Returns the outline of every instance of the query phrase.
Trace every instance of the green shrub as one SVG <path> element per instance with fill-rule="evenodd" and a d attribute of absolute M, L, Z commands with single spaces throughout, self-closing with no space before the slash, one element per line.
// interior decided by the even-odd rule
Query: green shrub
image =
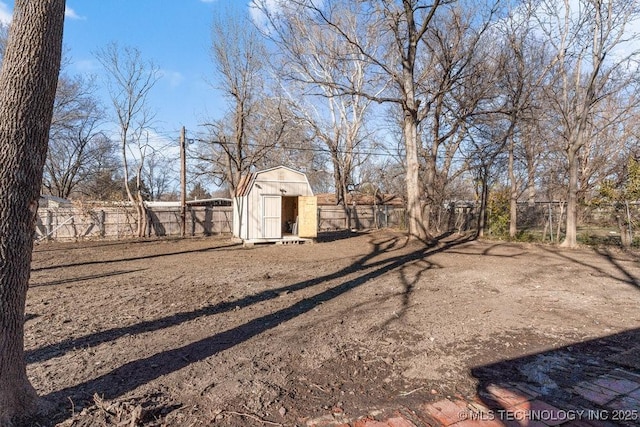
<path fill-rule="evenodd" d="M 541 240 L 541 236 L 540 233 L 535 233 L 529 230 L 522 230 L 517 233 L 515 240 L 521 242 L 533 243 Z"/>
<path fill-rule="evenodd" d="M 509 193 L 508 189 L 503 189 L 501 190 L 490 192 L 487 208 L 487 212 L 488 228 L 489 234 L 496 236 L 508 236 L 510 219 Z"/>

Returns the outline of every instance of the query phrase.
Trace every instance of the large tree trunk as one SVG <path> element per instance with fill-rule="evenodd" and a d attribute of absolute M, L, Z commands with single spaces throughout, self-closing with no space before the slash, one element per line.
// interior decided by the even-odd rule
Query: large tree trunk
<path fill-rule="evenodd" d="M 136 235 L 139 235 L 139 214 L 137 205 L 131 187 L 129 176 L 129 167 L 127 153 L 127 147 L 128 141 L 127 137 L 128 133 L 128 129 L 125 125 L 121 132 L 121 139 L 122 139 L 120 148 L 123 161 L 123 175 L 124 185 L 128 200 L 132 207 L 136 209 Z"/>
<path fill-rule="evenodd" d="M 348 204 L 347 196 L 348 192 L 347 185 L 347 178 L 344 174 L 344 172 L 340 164 L 339 155 L 337 148 L 332 150 L 332 155 L 333 175 L 336 199 L 336 203 L 341 206 L 344 212 L 346 219 L 345 225 L 348 230 L 352 229 L 350 208 Z"/>
<path fill-rule="evenodd" d="M 568 156 L 569 180 L 567 206 L 566 230 L 565 239 L 560 246 L 573 248 L 577 246 L 577 210 L 578 188 L 578 158 L 576 149 L 570 148 L 567 152 Z"/>
<path fill-rule="evenodd" d="M 0 425 L 9 425 L 12 418 L 31 414 L 37 407 L 37 394 L 27 378 L 24 354 L 24 315 L 35 229 L 35 222 L 48 144 L 48 137 L 60 64 L 65 0 L 16 0 L 13 21 L 0 75 L 0 195 L 0 314 Z"/>
<path fill-rule="evenodd" d="M 406 180 L 408 224 L 409 228 L 409 236 L 414 239 L 425 240 L 430 237 L 423 221 L 422 209 L 420 200 L 419 169 L 417 139 L 417 120 L 410 111 L 406 111 L 404 121 L 404 133 L 406 148 Z"/>
<path fill-rule="evenodd" d="M 513 136 L 511 138 L 509 149 L 508 172 L 510 183 L 510 212 L 509 235 L 512 240 L 517 236 L 517 203 L 518 191 L 515 173 L 515 161 L 514 156 L 515 142 Z"/>
<path fill-rule="evenodd" d="M 426 196 L 426 205 L 423 211 L 423 221 L 425 229 L 430 232 L 434 229 L 434 225 L 431 222 L 432 210 L 436 199 L 435 196 L 435 190 L 437 171 L 437 167 L 436 163 L 437 161 L 438 143 L 436 140 L 432 145 L 432 152 L 426 156 L 426 169 L 424 179 L 424 192 Z M 432 137 L 436 138 L 437 134 Z"/>
<path fill-rule="evenodd" d="M 536 195 L 535 180 L 535 169 L 533 166 L 531 167 L 528 166 L 527 175 L 527 190 L 528 198 L 527 196 L 529 206 L 535 206 Z"/>
<path fill-rule="evenodd" d="M 141 176 L 144 157 L 140 158 L 140 163 L 138 167 L 136 181 L 136 197 L 135 204 L 136 202 L 137 222 L 137 237 L 146 237 L 147 225 L 147 211 L 144 202 L 144 197 L 142 193 L 142 184 L 143 184 Z"/>
<path fill-rule="evenodd" d="M 484 237 L 484 231 L 486 227 L 487 210 L 488 200 L 488 171 L 486 167 L 482 167 L 481 173 L 480 184 L 482 185 L 482 189 L 480 199 L 480 208 L 478 214 L 477 225 L 477 229 L 476 236 L 480 238 Z"/>

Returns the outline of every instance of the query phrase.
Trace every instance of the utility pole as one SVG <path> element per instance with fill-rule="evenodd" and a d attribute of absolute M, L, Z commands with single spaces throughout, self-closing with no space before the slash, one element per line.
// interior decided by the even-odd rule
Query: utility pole
<path fill-rule="evenodd" d="M 181 191 L 181 217 L 180 215 L 181 223 L 181 236 L 183 239 L 186 235 L 186 131 L 184 125 L 181 129 L 180 138 L 180 153 L 181 171 L 180 175 Z"/>

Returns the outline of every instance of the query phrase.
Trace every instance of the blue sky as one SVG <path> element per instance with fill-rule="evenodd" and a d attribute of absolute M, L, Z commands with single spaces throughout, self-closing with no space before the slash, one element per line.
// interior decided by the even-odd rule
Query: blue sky
<path fill-rule="evenodd" d="M 157 113 L 157 127 L 160 134 L 169 137 L 173 134 L 177 138 L 180 127 L 184 125 L 190 133 L 203 129 L 197 125 L 222 115 L 224 107 L 219 94 L 211 86 L 213 68 L 209 53 L 211 41 L 211 22 L 215 13 L 230 8 L 247 8 L 247 1 L 216 0 L 68 0 L 64 34 L 64 46 L 71 63 L 66 71 L 70 74 L 95 74 L 100 85 L 102 71 L 94 53 L 111 42 L 138 48 L 145 59 L 152 60 L 162 71 L 163 77 L 152 90 L 152 106 Z M 13 1 L 0 0 L 0 20 L 7 22 L 13 8 Z M 108 107 L 105 90 L 98 93 Z"/>
<path fill-rule="evenodd" d="M 248 0 L 67 0 L 67 18 L 65 23 L 64 42 L 67 55 L 71 62 L 66 71 L 71 74 L 96 74 L 100 85 L 102 72 L 101 67 L 95 56 L 95 52 L 112 42 L 138 48 L 146 59 L 152 60 L 161 68 L 163 76 L 152 90 L 152 106 L 157 113 L 156 127 L 160 134 L 168 138 L 174 135 L 176 139 L 180 128 L 183 124 L 191 135 L 204 130 L 199 125 L 212 119 L 221 117 L 225 108 L 220 95 L 211 85 L 213 78 L 213 66 L 210 58 L 211 24 L 215 14 L 231 8 L 243 13 L 249 11 Z M 13 0 L 0 0 L 0 21 L 8 23 L 13 7 Z M 635 20 L 627 31 L 640 31 L 640 22 Z M 108 100 L 106 91 L 98 93 L 108 107 Z M 266 0 L 268 6 L 277 7 L 277 0 Z"/>

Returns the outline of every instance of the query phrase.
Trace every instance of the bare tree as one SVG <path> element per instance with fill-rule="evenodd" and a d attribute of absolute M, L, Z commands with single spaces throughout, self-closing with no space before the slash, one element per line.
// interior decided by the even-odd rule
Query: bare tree
<path fill-rule="evenodd" d="M 213 25 L 211 54 L 218 82 L 215 87 L 223 93 L 228 102 L 228 110 L 222 118 L 206 124 L 210 135 L 199 140 L 194 150 L 198 173 L 202 177 L 212 178 L 216 186 L 226 186 L 233 195 L 241 176 L 256 168 L 264 168 L 283 163 L 311 168 L 316 161 L 312 152 L 304 149 L 309 140 L 309 133 L 302 122 L 293 114 L 289 103 L 279 94 L 267 88 L 265 82 L 268 69 L 267 52 L 259 34 L 245 17 L 231 12 L 216 17 Z"/>
<path fill-rule="evenodd" d="M 431 26 L 424 36 L 425 52 L 419 57 L 429 64 L 423 69 L 417 86 L 421 97 L 428 106 L 422 110 L 422 118 L 418 135 L 422 135 L 419 156 L 424 166 L 423 190 L 426 197 L 425 216 L 424 220 L 428 228 L 439 230 L 443 210 L 449 208 L 444 204 L 449 197 L 448 184 L 467 170 L 467 162 L 460 160 L 460 147 L 468 138 L 469 127 L 477 120 L 486 120 L 483 116 L 494 114 L 502 108 L 494 99 L 500 98 L 496 90 L 498 71 L 500 67 L 499 60 L 493 52 L 495 45 L 490 42 L 491 33 L 487 33 L 491 20 L 491 13 L 487 16 L 482 16 L 483 9 L 475 8 L 450 7 L 436 15 Z"/>
<path fill-rule="evenodd" d="M 313 129 L 292 110 L 291 105 L 284 97 L 274 95 L 260 98 L 253 109 L 245 130 L 246 137 L 242 152 L 242 164 L 246 165 L 242 173 L 246 174 L 253 169 L 263 169 L 281 165 L 287 165 L 306 174 L 315 191 L 327 191 L 328 172 L 326 172 L 327 153 L 320 142 L 314 137 Z M 228 165 L 230 160 L 237 157 L 237 147 L 232 144 L 229 135 L 234 134 L 230 125 L 231 119 L 223 119 L 209 126 L 210 133 L 207 138 L 199 139 L 192 152 L 197 178 L 209 180 L 216 186 L 232 190 Z"/>
<path fill-rule="evenodd" d="M 8 35 L 8 26 L 2 22 L 0 22 L 0 63 L 1 65 L 2 61 L 6 47 Z"/>
<path fill-rule="evenodd" d="M 614 0 L 581 0 L 574 2 L 567 0 L 560 2 L 546 0 L 541 2 L 536 14 L 538 27 L 544 35 L 544 41 L 558 58 L 553 70 L 555 79 L 549 88 L 548 98 L 552 100 L 558 123 L 558 136 L 564 147 L 568 177 L 566 234 L 563 246 L 574 247 L 577 243 L 577 211 L 579 195 L 579 169 L 581 152 L 589 138 L 591 124 L 604 99 L 612 96 L 627 86 L 629 82 L 629 72 L 632 68 L 632 60 L 638 56 L 638 51 L 628 52 L 623 51 L 631 39 L 637 39 L 638 35 L 628 34 L 628 24 L 639 17 L 637 5 L 633 2 Z"/>
<path fill-rule="evenodd" d="M 69 197 L 79 183 L 91 180 L 95 174 L 100 172 L 98 159 L 103 155 L 101 151 L 108 147 L 105 143 L 106 137 L 98 127 L 103 120 L 104 113 L 94 94 L 95 87 L 92 80 L 87 80 L 80 76 L 75 77 L 61 76 L 59 80 L 54 107 L 54 112 L 50 135 L 48 156 L 45 165 L 45 172 L 43 186 L 50 194 L 65 198 Z"/>
<path fill-rule="evenodd" d="M 92 155 L 90 161 L 92 172 L 88 179 L 81 180 L 75 187 L 74 195 L 76 194 L 80 197 L 92 200 L 113 200 L 111 201 L 121 200 L 126 196 L 126 192 L 124 188 L 122 176 L 119 174 L 122 170 L 122 163 L 119 155 L 118 144 L 105 136 L 99 137 L 92 139 Z"/>
<path fill-rule="evenodd" d="M 366 117 L 373 101 L 361 94 L 368 79 L 373 78 L 367 69 L 369 65 L 359 50 L 352 45 L 343 43 L 340 35 L 326 29 L 322 22 L 309 20 L 295 5 L 288 8 L 282 7 L 277 17 L 272 14 L 268 33 L 271 39 L 277 43 L 281 57 L 276 67 L 291 101 L 296 107 L 296 113 L 314 131 L 314 137 L 320 140 L 326 148 L 332 165 L 333 185 L 337 203 L 349 210 L 346 195 L 354 183 L 353 172 L 366 158 L 359 153 L 371 146 L 371 132 L 366 129 Z M 359 9 L 356 3 L 347 2 L 336 5 L 334 12 L 339 26 L 349 33 L 351 38 L 360 40 L 362 44 L 374 42 L 365 34 L 361 34 L 364 30 L 358 16 Z M 385 85 L 383 81 L 377 95 L 384 91 Z M 372 50 L 368 45 L 366 50 Z"/>
<path fill-rule="evenodd" d="M 630 148 L 629 144 L 638 133 L 639 128 L 638 124 L 640 101 L 640 82 L 636 81 L 627 86 L 624 90 L 602 100 L 598 109 L 598 113 L 592 120 L 588 128 L 586 141 L 579 157 L 579 188 L 580 196 L 587 204 L 599 192 L 598 187 L 608 178 L 612 171 L 622 169 L 627 165 L 629 156 L 634 150 Z"/>
<path fill-rule="evenodd" d="M 27 378 L 24 354 L 24 314 L 31 262 L 37 210 L 47 149 L 47 144 L 60 65 L 65 4 L 65 0 L 16 0 L 13 19 L 0 75 L 0 187 L 2 195 L 0 203 L 0 425 L 11 425 L 11 418 L 31 415 L 37 409 L 37 394 Z"/>
<path fill-rule="evenodd" d="M 229 102 L 229 110 L 223 119 L 208 124 L 212 141 L 201 148 L 201 159 L 212 164 L 222 179 L 233 193 L 242 175 L 248 172 L 259 158 L 265 155 L 275 142 L 266 142 L 258 146 L 250 143 L 248 132 L 248 123 L 258 105 L 258 101 L 263 98 L 263 75 L 266 63 L 266 50 L 257 33 L 243 17 L 229 12 L 215 18 L 212 30 L 212 43 L 211 54 L 216 76 L 220 82 L 217 88 L 222 91 Z"/>
<path fill-rule="evenodd" d="M 316 140 L 314 131 L 304 119 L 300 117 L 296 108 L 284 95 L 274 92 L 268 97 L 262 99 L 255 108 L 247 130 L 248 138 L 255 153 L 261 147 L 268 147 L 268 151 L 252 158 L 252 162 L 256 168 L 267 168 L 282 165 L 286 165 L 306 173 L 312 185 L 324 186 L 318 182 L 324 179 L 318 171 L 325 169 L 326 153 L 321 143 Z"/>
<path fill-rule="evenodd" d="M 389 102 L 399 105 L 403 118 L 403 132 L 406 160 L 406 173 L 407 209 L 409 221 L 409 235 L 414 238 L 427 239 L 430 235 L 423 220 L 421 201 L 421 188 L 419 180 L 419 163 L 418 156 L 419 142 L 418 127 L 430 107 L 420 92 L 418 83 L 424 66 L 428 66 L 420 57 L 420 52 L 424 47 L 423 38 L 430 27 L 438 9 L 452 1 L 444 0 L 425 1 L 417 0 L 403 0 L 379 2 L 370 0 L 357 3 L 359 10 L 356 16 L 363 20 L 361 24 L 365 31 L 354 35 L 340 18 L 343 8 L 337 6 L 345 2 L 339 0 L 318 2 L 298 0 L 293 0 L 288 3 L 294 6 L 312 22 L 316 22 L 329 31 L 334 32 L 341 42 L 358 52 L 358 56 L 350 60 L 366 62 L 374 75 L 383 76 L 389 83 L 389 89 L 382 94 L 378 93 L 380 88 L 376 83 L 358 91 L 341 83 L 319 78 L 314 83 L 339 89 L 344 94 L 357 94 L 378 102 Z M 254 6 L 262 11 L 273 21 L 278 19 L 278 12 L 273 13 L 270 3 L 263 0 L 254 0 Z M 360 36 L 367 34 L 368 40 L 365 44 Z"/>
<path fill-rule="evenodd" d="M 169 192 L 173 183 L 170 172 L 172 167 L 171 161 L 163 154 L 162 150 L 152 150 L 146 157 L 146 167 L 141 171 L 143 180 L 148 189 L 150 198 L 152 200 L 160 200 L 162 196 Z"/>
<path fill-rule="evenodd" d="M 136 208 L 137 235 L 143 237 L 146 231 L 146 209 L 144 203 L 142 179 L 145 157 L 153 149 L 145 135 L 151 125 L 154 116 L 149 107 L 148 98 L 150 92 L 160 76 L 158 67 L 152 62 L 144 60 L 141 53 L 138 49 L 129 47 L 120 48 L 117 44 L 112 43 L 98 53 L 97 57 L 109 75 L 109 79 L 107 83 L 112 105 L 116 116 L 119 129 L 120 148 L 123 162 L 123 180 L 128 200 Z M 131 175 L 135 177 L 134 184 L 132 189 Z"/>
<path fill-rule="evenodd" d="M 624 132 L 616 136 L 626 143 L 632 142 L 630 147 L 621 148 L 618 144 L 618 159 L 614 158 L 612 163 L 607 169 L 607 177 L 600 182 L 598 188 L 598 193 L 592 201 L 597 206 L 602 203 L 613 207 L 619 228 L 622 247 L 629 247 L 633 242 L 633 219 L 632 215 L 633 209 L 629 204 L 640 199 L 640 153 L 636 137 Z M 637 126 L 637 119 L 632 127 Z"/>
<path fill-rule="evenodd" d="M 477 200 L 479 201 L 477 220 L 477 237 L 483 237 L 487 222 L 487 210 L 491 187 L 500 182 L 501 177 L 499 171 L 504 169 L 506 164 L 505 157 L 508 140 L 505 136 L 505 128 L 504 123 L 496 122 L 494 115 L 483 115 L 473 122 L 468 134 L 468 142 L 465 146 L 463 152 L 466 158 L 475 183 Z"/>
<path fill-rule="evenodd" d="M 535 142 L 542 138 L 535 132 L 539 129 L 538 122 L 544 119 L 540 111 L 541 89 L 557 59 L 533 36 L 532 16 L 534 9 L 531 3 L 523 2 L 495 27 L 497 37 L 494 46 L 499 53 L 498 74 L 498 99 L 501 104 L 498 108 L 497 127 L 502 126 L 503 130 L 501 145 L 508 150 L 507 177 L 509 184 L 509 201 L 510 207 L 509 236 L 515 239 L 517 232 L 517 203 L 526 186 L 531 203 L 535 198 L 535 176 L 537 165 L 541 161 L 540 145 Z M 519 177 L 518 170 L 525 170 Z"/>

